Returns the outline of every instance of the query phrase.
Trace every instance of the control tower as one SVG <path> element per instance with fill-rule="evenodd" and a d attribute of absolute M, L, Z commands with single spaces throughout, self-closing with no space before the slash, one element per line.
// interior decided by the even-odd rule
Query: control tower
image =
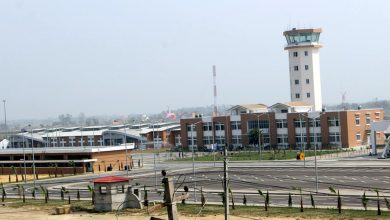
<path fill-rule="evenodd" d="M 309 29 L 296 29 L 294 28 L 283 33 L 286 38 L 287 44 L 285 48 L 288 52 L 289 57 L 290 89 L 291 101 L 301 101 L 312 105 L 314 111 L 322 111 L 321 81 L 320 78 L 320 69 L 319 50 L 322 46 L 319 42 L 320 33 L 322 32 L 321 28 Z"/>

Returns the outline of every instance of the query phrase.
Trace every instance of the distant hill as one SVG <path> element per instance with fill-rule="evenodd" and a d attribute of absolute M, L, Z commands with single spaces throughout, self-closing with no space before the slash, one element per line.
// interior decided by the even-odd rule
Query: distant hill
<path fill-rule="evenodd" d="M 390 119 L 390 100 L 376 100 L 372 101 L 357 103 L 345 103 L 343 107 L 341 104 L 337 105 L 326 105 L 326 109 L 330 110 L 334 110 L 341 109 L 345 107 L 347 109 L 357 109 L 360 105 L 363 109 L 366 108 L 383 108 L 385 113 L 385 119 Z"/>
<path fill-rule="evenodd" d="M 109 125 L 116 121 L 120 121 L 120 123 L 148 123 L 170 121 L 170 120 L 166 118 L 166 110 L 159 113 L 146 115 L 140 114 L 133 114 L 118 116 L 114 115 L 96 116 L 87 116 L 81 113 L 77 116 L 73 116 L 69 114 L 61 114 L 56 118 L 29 120 L 19 120 L 9 121 L 8 126 L 8 131 L 17 131 L 31 123 L 33 128 L 67 127 L 72 126 L 80 126 Z M 211 116 L 213 111 L 213 105 L 198 107 L 189 107 L 176 109 L 172 109 L 171 112 L 175 113 L 177 122 L 182 118 L 186 118 L 191 117 L 193 113 L 197 114 L 201 114 L 204 116 Z M 345 103 L 344 105 L 346 109 L 356 109 L 360 106 L 363 108 L 383 108 L 385 112 L 385 119 L 390 120 L 390 100 L 375 100 L 371 101 L 358 103 Z M 224 115 L 226 112 L 232 105 L 221 105 L 217 107 L 220 115 Z M 333 110 L 343 109 L 343 107 L 340 103 L 339 105 L 325 105 L 326 109 Z M 0 135 L 5 132 L 5 128 L 4 124 L 0 122 Z"/>

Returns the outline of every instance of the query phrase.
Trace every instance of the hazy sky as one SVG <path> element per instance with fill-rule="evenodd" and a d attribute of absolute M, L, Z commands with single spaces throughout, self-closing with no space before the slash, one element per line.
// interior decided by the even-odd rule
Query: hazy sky
<path fill-rule="evenodd" d="M 390 59 L 388 39 L 390 35 L 390 1 L 300 1 L 192 0 L 121 1 L 73 0 L 53 1 L 23 0 L 0 0 L 0 99 L 6 99 L 8 120 L 55 117 L 63 113 L 77 115 L 83 111 L 87 116 L 100 115 L 161 112 L 169 107 L 174 108 L 213 105 L 212 64 L 217 65 L 218 104 L 262 103 L 271 105 L 277 102 L 289 101 L 288 55 L 284 49 L 285 41 L 282 32 L 293 27 L 320 27 L 324 30 L 319 40 L 325 46 L 320 50 L 323 103 L 334 104 L 341 102 L 341 93 L 347 90 L 347 101 L 354 102 L 377 99 L 389 99 L 388 87 L 390 80 Z M 1 107 L 0 118 L 3 121 L 3 111 Z"/>

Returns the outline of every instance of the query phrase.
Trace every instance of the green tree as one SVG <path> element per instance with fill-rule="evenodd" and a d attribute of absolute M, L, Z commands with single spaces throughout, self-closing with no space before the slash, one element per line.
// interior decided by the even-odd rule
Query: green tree
<path fill-rule="evenodd" d="M 92 200 L 92 205 L 94 205 L 94 201 L 95 195 L 94 188 L 92 186 L 88 185 L 88 189 L 91 194 Z"/>
<path fill-rule="evenodd" d="M 381 215 L 380 200 L 379 194 L 379 190 L 377 189 L 373 189 L 372 191 L 376 192 L 377 196 L 377 215 Z"/>
<path fill-rule="evenodd" d="M 259 136 L 260 138 L 260 145 L 262 145 L 264 140 L 263 139 L 263 133 L 261 129 L 260 129 L 255 128 L 250 130 L 248 135 L 249 141 L 250 144 L 254 144 L 255 145 L 259 143 Z"/>
<path fill-rule="evenodd" d="M 365 190 L 361 199 L 362 204 L 365 210 L 366 212 L 367 210 L 367 205 L 369 200 L 366 196 Z"/>
<path fill-rule="evenodd" d="M 230 187 L 229 188 L 228 190 L 231 196 L 232 201 L 231 199 L 232 203 L 232 209 L 234 210 L 235 209 L 234 196 L 232 191 Z"/>
<path fill-rule="evenodd" d="M 293 190 L 295 190 L 299 191 L 300 197 L 300 211 L 303 212 L 304 212 L 303 205 L 302 189 L 301 187 L 300 187 L 292 187 Z"/>
<path fill-rule="evenodd" d="M 341 215 L 342 206 L 341 197 L 338 189 L 337 191 L 337 205 L 338 211 Z M 330 185 L 329 189 L 332 193 L 336 194 L 336 190 L 331 186 Z"/>

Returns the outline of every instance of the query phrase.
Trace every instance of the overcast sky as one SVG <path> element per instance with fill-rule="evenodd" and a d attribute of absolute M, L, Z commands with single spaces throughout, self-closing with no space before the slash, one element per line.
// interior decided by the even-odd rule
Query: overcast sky
<path fill-rule="evenodd" d="M 357 102 L 377 99 L 389 99 L 390 59 L 388 39 L 390 35 L 390 1 L 293 1 L 199 0 L 155 1 L 141 0 L 137 1 L 57 0 L 0 0 L 0 99 L 6 99 L 8 120 L 56 117 L 60 114 L 66 113 L 77 115 L 82 112 L 88 116 L 139 113 L 156 113 L 171 108 L 213 105 L 212 65 L 217 65 L 218 104 L 263 103 L 269 105 L 279 102 L 289 101 L 289 86 L 288 57 L 284 47 L 286 43 L 282 33 L 289 28 L 320 27 L 324 30 L 319 40 L 324 46 L 320 51 L 323 104 L 336 104 L 341 102 L 341 93 L 346 91 L 347 102 Z M 1 107 L 0 117 L 3 121 L 3 111 Z"/>

